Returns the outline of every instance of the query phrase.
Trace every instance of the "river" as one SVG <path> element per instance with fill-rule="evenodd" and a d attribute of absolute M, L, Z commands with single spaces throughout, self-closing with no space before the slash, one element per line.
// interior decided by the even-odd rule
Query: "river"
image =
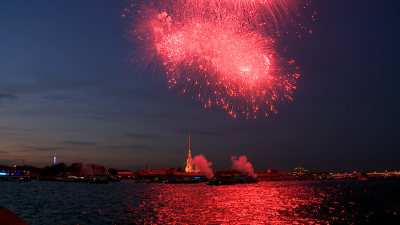
<path fill-rule="evenodd" d="M 16 213 L 30 225 L 61 224 L 263 224 L 321 224 L 332 223 L 357 224 L 372 223 L 400 224 L 400 179 L 388 179 L 386 180 L 320 181 L 291 181 L 261 182 L 254 184 L 242 184 L 222 186 L 208 186 L 204 183 L 196 184 L 159 184 L 155 183 L 145 184 L 124 181 L 106 184 L 97 184 L 41 181 L 23 182 L 0 181 L 0 204 Z"/>

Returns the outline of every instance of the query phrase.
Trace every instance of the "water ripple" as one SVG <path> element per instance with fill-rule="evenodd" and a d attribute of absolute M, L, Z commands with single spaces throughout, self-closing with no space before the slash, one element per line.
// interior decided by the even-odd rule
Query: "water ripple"
<path fill-rule="evenodd" d="M 383 221 L 400 221 L 397 210 L 400 206 L 400 200 L 399 181 L 369 181 L 337 182 L 333 181 L 325 182 L 316 181 L 306 182 L 260 182 L 256 184 L 243 184 L 227 186 L 208 186 L 203 183 L 197 184 L 140 184 L 124 181 L 119 183 L 99 184 L 48 182 L 33 181 L 29 183 L 19 182 L 0 182 L 0 204 L 16 213 L 31 225 L 62 224 L 323 224 L 340 222 L 347 223 L 361 223 Z"/>

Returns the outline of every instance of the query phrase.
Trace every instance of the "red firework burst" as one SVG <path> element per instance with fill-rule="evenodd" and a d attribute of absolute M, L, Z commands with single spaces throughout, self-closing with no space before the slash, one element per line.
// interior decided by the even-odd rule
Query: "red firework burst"
<path fill-rule="evenodd" d="M 286 72 L 293 62 L 284 63 L 277 52 L 277 45 L 274 40 L 267 32 L 251 23 L 242 14 L 233 14 L 224 7 L 220 7 L 222 0 L 208 9 L 203 2 L 198 4 L 192 0 L 188 0 L 183 3 L 171 2 L 167 7 L 163 4 L 151 4 L 141 9 L 141 21 L 135 27 L 136 36 L 142 44 L 144 55 L 141 59 L 155 60 L 159 61 L 165 69 L 171 87 L 182 88 L 182 93 L 191 93 L 204 102 L 206 107 L 214 103 L 221 106 L 234 116 L 239 112 L 254 118 L 259 114 L 267 115 L 270 111 L 275 112 L 274 103 L 284 101 L 291 100 L 292 91 L 295 87 L 295 82 L 299 75 L 295 73 Z M 245 1 L 235 0 L 240 3 Z M 189 4 L 192 8 L 187 8 Z"/>

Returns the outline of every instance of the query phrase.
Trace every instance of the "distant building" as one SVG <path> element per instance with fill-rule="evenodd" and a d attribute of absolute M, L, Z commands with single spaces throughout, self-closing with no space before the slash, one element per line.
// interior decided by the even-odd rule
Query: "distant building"
<path fill-rule="evenodd" d="M 282 180 L 283 177 L 287 176 L 287 172 L 272 172 L 269 168 L 267 172 L 263 171 L 256 171 L 255 174 L 258 179 L 263 180 Z"/>
<path fill-rule="evenodd" d="M 134 173 L 130 172 L 126 171 L 128 172 L 122 171 L 118 171 L 118 175 L 117 176 L 121 178 L 132 178 L 134 177 Z"/>
<path fill-rule="evenodd" d="M 304 174 L 308 173 L 308 170 L 307 170 L 302 167 L 297 167 L 294 169 L 294 173 L 295 172 L 298 174 Z"/>
<path fill-rule="evenodd" d="M 191 163 L 192 159 L 191 154 L 191 143 L 190 132 L 189 134 L 189 149 L 188 156 L 186 160 L 186 163 L 185 172 L 191 172 L 189 173 L 195 172 L 199 172 L 197 168 L 193 168 L 193 165 Z"/>
<path fill-rule="evenodd" d="M 56 165 L 56 153 L 55 151 L 54 160 L 53 164 Z M 56 152 L 56 148 L 55 146 L 55 150 Z"/>

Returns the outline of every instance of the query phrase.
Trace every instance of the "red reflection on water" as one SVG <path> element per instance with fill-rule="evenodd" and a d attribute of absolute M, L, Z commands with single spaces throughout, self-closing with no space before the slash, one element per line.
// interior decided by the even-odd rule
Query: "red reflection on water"
<path fill-rule="evenodd" d="M 328 195 L 317 188 L 297 185 L 296 182 L 261 182 L 257 184 L 242 184 L 227 186 L 208 186 L 204 184 L 186 185 L 161 184 L 157 185 L 149 186 L 152 190 L 149 195 L 142 197 L 140 206 L 136 209 L 132 209 L 135 215 L 141 214 L 139 221 L 164 224 L 173 223 L 196 224 L 255 224 L 266 223 L 291 224 L 295 223 L 306 224 L 322 223 L 326 219 L 321 219 L 318 214 Z"/>

